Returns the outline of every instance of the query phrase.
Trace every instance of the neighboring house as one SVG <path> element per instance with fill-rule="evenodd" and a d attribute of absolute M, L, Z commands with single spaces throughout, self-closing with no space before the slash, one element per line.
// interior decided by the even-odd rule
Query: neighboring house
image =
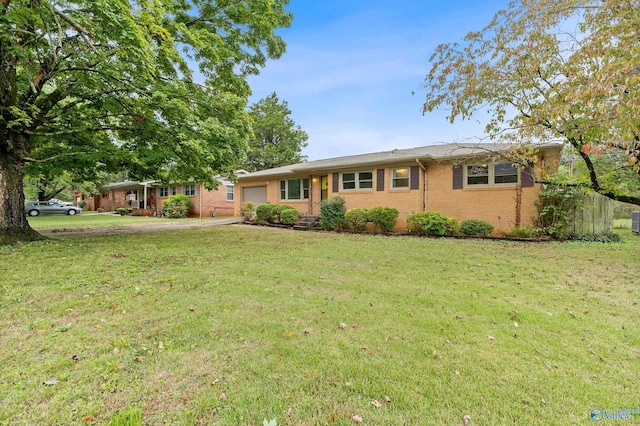
<path fill-rule="evenodd" d="M 315 215 L 320 214 L 320 202 L 334 196 L 344 197 L 347 208 L 385 206 L 397 208 L 400 212 L 396 228 L 405 230 L 407 214 L 426 210 L 439 211 L 458 220 L 479 219 L 492 223 L 497 231 L 508 231 L 515 226 L 533 226 L 537 213 L 536 203 L 541 185 L 534 183 L 534 175 L 539 176 L 542 170 L 554 171 L 559 163 L 562 144 L 536 145 L 538 161 L 532 169 L 519 169 L 502 156 L 513 145 L 501 144 L 444 144 L 312 161 L 247 174 L 237 177 L 236 190 L 235 214 L 240 215 L 241 202 L 288 204 L 304 214 Z"/>
<path fill-rule="evenodd" d="M 235 196 L 234 183 L 222 178 L 217 178 L 221 183 L 217 190 L 207 190 L 203 184 L 197 184 L 193 182 L 181 183 L 173 183 L 165 185 L 155 181 L 126 181 L 104 185 L 105 193 L 98 195 L 87 195 L 76 192 L 75 197 L 75 202 L 83 201 L 87 203 L 86 210 L 95 210 L 102 209 L 106 211 L 114 211 L 118 208 L 133 208 L 137 214 L 148 215 L 156 215 L 161 212 L 164 203 L 171 195 L 184 194 L 191 199 L 192 205 L 189 211 L 189 217 L 205 217 L 214 215 L 221 216 L 234 216 L 234 200 Z M 247 172 L 237 171 L 239 175 Z"/>

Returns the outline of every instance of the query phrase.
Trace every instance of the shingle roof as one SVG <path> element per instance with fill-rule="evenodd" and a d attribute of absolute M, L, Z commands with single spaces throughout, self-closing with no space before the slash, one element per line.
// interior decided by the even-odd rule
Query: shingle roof
<path fill-rule="evenodd" d="M 282 176 L 304 172 L 336 170 L 351 167 L 367 166 L 379 164 L 386 164 L 420 160 L 426 162 L 440 161 L 459 158 L 476 156 L 506 151 L 514 146 L 513 144 L 499 143 L 480 143 L 468 144 L 451 143 L 425 146 L 407 149 L 398 149 L 387 151 L 347 156 L 304 162 L 286 166 L 250 173 L 239 177 L 239 180 L 252 179 L 263 177 Z M 536 144 L 536 149 L 559 149 L 563 144 L 557 143 Z"/>

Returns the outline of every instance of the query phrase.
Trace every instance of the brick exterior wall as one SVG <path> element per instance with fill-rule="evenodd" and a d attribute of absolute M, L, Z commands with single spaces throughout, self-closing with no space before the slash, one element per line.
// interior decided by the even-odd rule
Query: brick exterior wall
<path fill-rule="evenodd" d="M 279 177 L 271 177 L 267 180 L 258 180 L 242 179 L 236 185 L 235 215 L 240 217 L 240 208 L 242 201 L 242 187 L 267 186 L 267 201 L 273 204 L 287 204 L 301 212 L 318 215 L 320 211 L 321 190 L 320 185 L 322 175 L 328 176 L 328 197 L 344 196 L 347 209 L 358 207 L 370 208 L 379 206 L 396 207 L 400 213 L 395 230 L 405 230 L 407 214 L 427 210 L 439 211 L 450 217 L 457 218 L 459 223 L 466 219 L 478 219 L 486 221 L 494 225 L 496 233 L 507 232 L 517 224 L 518 208 L 517 185 L 513 186 L 453 189 L 453 162 L 430 163 L 426 165 L 426 192 L 425 188 L 425 171 L 421 168 L 416 172 L 419 180 L 418 189 L 391 189 L 392 170 L 401 167 L 419 167 L 417 162 L 363 168 L 357 167 L 351 169 L 319 174 Z M 537 214 L 536 202 L 540 189 L 540 184 L 521 188 L 519 214 L 519 226 L 534 227 Z M 335 193 L 333 181 L 336 172 L 339 180 L 343 172 L 373 172 L 373 189 L 359 190 L 341 190 L 341 184 L 335 185 L 339 190 Z M 309 178 L 310 194 L 308 200 L 279 200 L 280 188 L 280 179 Z M 554 170 L 560 153 L 547 159 L 545 168 Z M 541 170 L 545 163 L 541 155 L 541 160 L 535 165 L 536 175 L 540 176 Z M 381 176 L 384 181 L 383 191 L 378 190 L 378 180 Z M 379 174 L 378 169 L 385 170 Z"/>
<path fill-rule="evenodd" d="M 211 217 L 211 211 L 215 211 L 217 216 L 234 216 L 234 201 L 226 201 L 227 191 L 226 186 L 220 185 L 217 190 L 206 190 L 203 185 L 196 185 L 196 196 L 189 196 L 192 205 L 188 212 L 189 217 Z M 156 209 L 157 208 L 161 210 L 165 201 L 169 197 L 160 197 L 159 188 L 154 187 L 151 191 L 154 191 Z M 179 193 L 183 193 L 183 185 L 172 185 L 179 188 Z"/>

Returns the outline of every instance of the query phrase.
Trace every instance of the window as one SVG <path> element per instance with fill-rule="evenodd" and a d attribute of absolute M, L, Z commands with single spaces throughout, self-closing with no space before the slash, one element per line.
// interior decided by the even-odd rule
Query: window
<path fill-rule="evenodd" d="M 170 192 L 172 196 L 178 194 L 178 188 L 177 186 L 173 186 L 171 187 L 170 188 Z"/>
<path fill-rule="evenodd" d="M 234 186 L 226 186 L 226 200 L 229 201 L 234 201 Z"/>
<path fill-rule="evenodd" d="M 409 188 L 410 177 L 410 173 L 409 168 L 401 168 L 397 169 L 392 169 L 392 188 Z"/>
<path fill-rule="evenodd" d="M 196 185 L 184 185 L 184 195 L 189 196 L 195 196 L 196 194 Z"/>
<path fill-rule="evenodd" d="M 286 180 L 280 180 L 280 200 L 307 200 L 309 197 L 309 179 L 290 179 Z"/>
<path fill-rule="evenodd" d="M 342 189 L 346 190 L 373 189 L 373 172 L 352 172 L 350 173 L 342 173 Z"/>
<path fill-rule="evenodd" d="M 168 197 L 169 192 L 169 188 L 167 187 L 159 187 L 158 190 L 158 196 L 162 198 L 167 197 Z"/>
<path fill-rule="evenodd" d="M 514 185 L 518 183 L 519 175 L 518 168 L 512 164 L 504 163 L 491 163 L 493 164 L 473 165 L 467 165 L 465 168 L 466 176 L 465 178 L 466 186 L 491 186 Z"/>

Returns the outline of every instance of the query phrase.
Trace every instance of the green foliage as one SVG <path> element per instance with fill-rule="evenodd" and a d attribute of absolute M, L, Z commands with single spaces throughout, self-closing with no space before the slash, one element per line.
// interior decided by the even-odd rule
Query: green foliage
<path fill-rule="evenodd" d="M 163 207 L 163 215 L 169 218 L 185 218 L 191 205 L 191 201 L 190 198 L 183 194 L 178 194 L 170 197 L 164 202 Z"/>
<path fill-rule="evenodd" d="M 345 216 L 345 222 L 350 229 L 354 232 L 360 233 L 365 231 L 368 220 L 368 213 L 366 208 L 354 208 L 346 211 Z"/>
<path fill-rule="evenodd" d="M 546 234 L 554 238 L 564 238 L 573 213 L 577 208 L 581 206 L 586 192 L 584 187 L 574 186 L 569 182 L 567 182 L 567 177 L 561 174 L 555 174 L 552 178 L 552 183 L 543 185 L 539 195 L 539 199 L 536 203 L 538 210 L 538 227 Z"/>
<path fill-rule="evenodd" d="M 267 222 L 271 220 L 272 216 L 272 210 L 276 205 L 268 203 L 264 203 L 266 204 L 261 204 L 257 206 L 255 211 L 256 215 L 256 220 L 259 222 Z"/>
<path fill-rule="evenodd" d="M 83 210 L 87 205 L 87 203 L 83 200 L 82 200 L 78 202 L 78 207 L 82 208 Z"/>
<path fill-rule="evenodd" d="M 271 210 L 271 215 L 269 219 L 270 222 L 281 222 L 281 213 L 288 210 L 292 210 L 296 211 L 296 215 L 298 210 L 288 205 L 282 204 L 277 204 L 279 205 L 274 205 Z"/>
<path fill-rule="evenodd" d="M 318 227 L 328 230 L 337 229 L 343 226 L 345 219 L 346 212 L 345 199 L 339 196 L 335 196 L 327 200 L 322 201 L 320 205 L 320 214 L 318 223 Z"/>
<path fill-rule="evenodd" d="M 289 109 L 286 101 L 280 102 L 276 93 L 272 94 L 249 107 L 249 113 L 252 124 L 253 136 L 249 140 L 249 148 L 246 158 L 240 166 L 247 171 L 258 171 L 298 163 L 303 161 L 307 158 L 301 154 L 302 149 L 307 146 L 308 135 L 290 118 L 291 111 Z"/>
<path fill-rule="evenodd" d="M 129 211 L 129 209 L 123 207 L 115 209 L 117 210 L 115 211 L 122 216 L 126 215 Z"/>
<path fill-rule="evenodd" d="M 242 202 L 240 210 L 242 215 L 246 221 L 249 221 L 253 219 L 255 215 L 256 206 L 255 203 L 249 201 L 247 202 Z"/>
<path fill-rule="evenodd" d="M 285 209 L 279 212 L 280 223 L 288 225 L 293 225 L 297 223 L 299 220 L 299 212 L 294 208 L 288 208 L 290 209 Z"/>
<path fill-rule="evenodd" d="M 423 211 L 425 212 L 412 213 L 407 216 L 407 231 L 410 233 L 420 235 L 436 236 L 451 235 L 457 232 L 457 218 L 449 218 L 441 212 L 433 211 Z"/>
<path fill-rule="evenodd" d="M 539 228 L 513 227 L 506 235 L 506 236 L 514 238 L 530 239 L 533 238 L 538 237 L 541 231 Z"/>
<path fill-rule="evenodd" d="M 373 222 L 374 226 L 382 233 L 391 233 L 396 223 L 399 213 L 398 209 L 390 207 L 375 207 L 370 209 L 367 214 L 369 222 Z"/>
<path fill-rule="evenodd" d="M 3 114 L 0 129 L 0 174 L 8 178 L 0 181 L 0 200 L 10 200 L 10 205 L 21 205 L 22 165 L 26 162 L 26 175 L 51 177 L 67 172 L 77 181 L 93 181 L 95 174 L 127 169 L 131 180 L 202 181 L 208 189 L 219 183 L 214 176 L 231 176 L 244 155 L 252 127 L 246 107 L 250 93 L 248 78 L 259 73 L 269 60 L 279 58 L 285 50 L 285 42 L 275 31 L 291 26 L 292 14 L 286 11 L 288 0 L 252 0 L 232 2 L 204 1 L 108 1 L 79 0 L 55 2 L 0 1 L 0 110 Z M 3 215 L 9 210 L 21 218 L 0 217 L 0 231 L 9 233 L 14 225 L 24 231 L 25 213 L 17 209 L 0 209 Z M 5 180 L 20 189 L 11 191 L 3 184 Z M 20 170 L 9 177 L 5 171 Z"/>
<path fill-rule="evenodd" d="M 472 219 L 468 219 L 463 221 L 460 225 L 460 232 L 465 235 L 472 236 L 486 236 L 490 234 L 494 229 L 493 225 L 485 221 Z"/>
<path fill-rule="evenodd" d="M 572 233 L 568 233 L 566 236 L 567 239 L 573 241 L 589 242 L 608 243 L 618 243 L 622 241 L 622 239 L 620 235 L 616 233 L 585 234 Z"/>
<path fill-rule="evenodd" d="M 576 163 L 575 170 L 581 181 L 593 190 L 610 198 L 639 205 L 640 143 L 638 132 L 640 125 L 637 94 L 640 89 L 640 79 L 636 78 L 640 45 L 637 34 L 639 25 L 638 4 L 632 1 L 542 0 L 510 2 L 508 7 L 497 12 L 492 21 L 481 30 L 469 32 L 463 41 L 443 44 L 436 47 L 430 59 L 432 66 L 423 83 L 426 94 L 423 112 L 447 109 L 449 121 L 472 119 L 477 111 L 489 111 L 490 117 L 485 129 L 490 139 L 519 143 L 523 140 L 561 140 L 569 148 Z"/>

